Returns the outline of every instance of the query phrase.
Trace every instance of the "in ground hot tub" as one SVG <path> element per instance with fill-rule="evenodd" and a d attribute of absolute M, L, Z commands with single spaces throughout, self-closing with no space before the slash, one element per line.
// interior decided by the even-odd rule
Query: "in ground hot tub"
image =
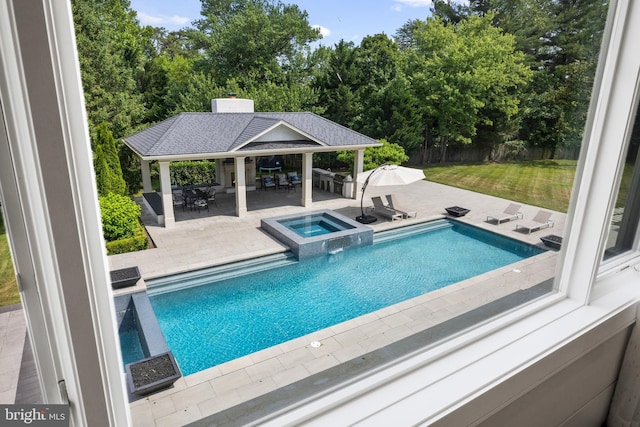
<path fill-rule="evenodd" d="M 261 228 L 288 246 L 299 260 L 336 252 L 352 247 L 371 245 L 373 241 L 373 230 L 368 227 L 330 210 L 322 210 L 304 214 L 298 214 L 269 218 L 261 220 Z"/>

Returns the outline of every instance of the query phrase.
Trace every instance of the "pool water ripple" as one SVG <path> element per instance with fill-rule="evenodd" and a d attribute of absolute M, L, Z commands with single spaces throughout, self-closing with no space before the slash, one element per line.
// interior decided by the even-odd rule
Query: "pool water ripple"
<path fill-rule="evenodd" d="M 207 368 L 310 333 L 495 269 L 543 252 L 538 248 L 462 224 L 416 234 L 367 247 L 354 249 L 277 268 L 200 286 L 154 295 L 150 290 L 150 298 L 165 337 L 184 374 L 188 375 Z"/>

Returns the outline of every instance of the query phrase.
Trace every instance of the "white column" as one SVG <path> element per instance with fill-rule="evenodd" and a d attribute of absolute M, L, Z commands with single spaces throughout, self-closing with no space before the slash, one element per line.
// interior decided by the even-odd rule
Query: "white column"
<path fill-rule="evenodd" d="M 312 206 L 312 162 L 313 153 L 304 153 L 302 157 L 302 185 L 301 206 L 308 207 Z"/>
<path fill-rule="evenodd" d="M 168 228 L 175 226 L 175 218 L 173 208 L 173 204 L 169 166 L 170 162 L 159 162 L 160 176 L 160 181 L 161 193 L 164 217 L 164 226 Z"/>
<path fill-rule="evenodd" d="M 151 181 L 150 166 L 150 162 L 141 158 L 140 160 L 141 164 L 141 168 L 143 187 L 143 193 L 149 193 L 153 191 Z"/>
<path fill-rule="evenodd" d="M 215 159 L 215 169 L 216 183 L 221 185 L 223 188 L 227 187 L 225 180 L 225 176 L 223 163 L 223 159 Z"/>
<path fill-rule="evenodd" d="M 354 174 L 353 178 L 354 180 L 353 193 L 352 198 L 357 199 L 361 196 L 360 195 L 361 187 L 363 183 L 358 183 L 357 179 L 357 175 L 363 172 L 364 158 L 364 149 L 359 149 L 354 152 Z"/>
<path fill-rule="evenodd" d="M 239 217 L 243 216 L 247 213 L 246 192 L 245 164 L 245 157 L 234 157 L 235 180 L 236 208 L 236 215 Z"/>

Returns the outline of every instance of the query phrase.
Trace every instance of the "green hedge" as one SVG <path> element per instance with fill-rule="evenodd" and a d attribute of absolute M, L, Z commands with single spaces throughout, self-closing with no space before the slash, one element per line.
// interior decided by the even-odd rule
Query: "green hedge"
<path fill-rule="evenodd" d="M 215 183 L 215 162 L 204 160 L 206 161 L 192 161 L 172 162 L 170 165 L 170 175 L 172 185 L 183 186 L 211 183 Z"/>
<path fill-rule="evenodd" d="M 139 220 L 140 214 L 140 207 L 133 200 L 128 197 L 109 192 L 108 194 L 99 198 L 101 210 L 103 230 L 108 255 L 130 252 L 146 249 L 148 245 L 145 231 Z"/>
<path fill-rule="evenodd" d="M 142 225 L 139 225 L 133 237 L 130 237 L 112 241 L 106 242 L 107 255 L 111 255 L 130 252 L 133 252 L 146 249 L 148 245 L 147 238 Z"/>

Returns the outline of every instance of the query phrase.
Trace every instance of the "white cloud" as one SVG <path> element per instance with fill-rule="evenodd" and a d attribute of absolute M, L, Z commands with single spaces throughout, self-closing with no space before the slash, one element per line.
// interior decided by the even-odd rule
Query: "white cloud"
<path fill-rule="evenodd" d="M 400 10 L 403 6 L 412 7 L 430 7 L 432 3 L 432 0 L 394 0 L 396 3 L 393 8 L 396 10 Z"/>
<path fill-rule="evenodd" d="M 331 35 L 331 30 L 327 28 L 320 25 L 314 24 L 316 25 L 312 25 L 311 27 L 319 30 L 321 35 L 324 37 L 329 37 L 327 36 Z"/>
<path fill-rule="evenodd" d="M 172 27 L 185 25 L 189 23 L 190 19 L 186 17 L 176 16 L 178 15 L 170 16 L 160 15 L 156 16 L 150 15 L 140 11 L 137 15 L 142 25 L 161 26 L 170 26 Z"/>

